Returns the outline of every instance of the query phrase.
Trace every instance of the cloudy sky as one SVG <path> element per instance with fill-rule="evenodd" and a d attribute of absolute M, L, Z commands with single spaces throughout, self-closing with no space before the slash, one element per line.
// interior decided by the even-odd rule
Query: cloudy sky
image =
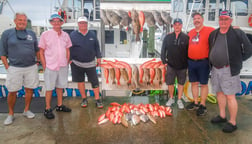
<path fill-rule="evenodd" d="M 49 18 L 51 13 L 53 13 L 54 7 L 57 6 L 58 6 L 58 0 L 9 0 L 9 2 L 11 6 L 15 12 L 25 12 L 27 15 L 30 20 L 31 18 L 32 24 L 33 25 L 37 25 L 44 26 L 47 24 L 46 22 L 48 18 Z M 7 3 L 4 7 L 3 12 L 4 15 L 8 15 L 12 20 L 14 16 L 14 15 L 10 8 L 8 4 Z"/>

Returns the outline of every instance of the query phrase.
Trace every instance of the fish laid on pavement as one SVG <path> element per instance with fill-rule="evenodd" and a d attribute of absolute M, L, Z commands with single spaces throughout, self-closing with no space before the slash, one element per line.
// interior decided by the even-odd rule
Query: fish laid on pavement
<path fill-rule="evenodd" d="M 143 114 L 144 115 L 140 115 L 140 120 L 144 122 L 147 122 L 149 119 L 147 115 Z"/>
<path fill-rule="evenodd" d="M 140 123 L 140 119 L 139 116 L 134 114 L 135 115 L 133 115 L 131 120 L 133 125 L 136 125 Z"/>
<path fill-rule="evenodd" d="M 125 117 L 125 114 L 123 114 L 123 116 L 121 118 L 121 123 L 123 126 L 128 127 L 128 123 Z"/>
<path fill-rule="evenodd" d="M 149 114 L 147 114 L 147 115 L 151 122 L 152 121 L 155 125 L 156 123 L 156 121 L 154 117 L 153 117 Z"/>
<path fill-rule="evenodd" d="M 140 31 L 140 26 L 139 17 L 137 11 L 133 9 L 131 13 L 132 25 L 133 29 L 133 33 L 134 33 L 136 37 L 136 41 L 140 41 L 140 35 L 139 37 Z"/>

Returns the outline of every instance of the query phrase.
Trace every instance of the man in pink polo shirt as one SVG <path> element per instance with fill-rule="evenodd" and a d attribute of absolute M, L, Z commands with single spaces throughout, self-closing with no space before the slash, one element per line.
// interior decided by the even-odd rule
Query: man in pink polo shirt
<path fill-rule="evenodd" d="M 69 35 L 65 32 L 61 30 L 61 26 L 63 25 L 64 21 L 58 14 L 54 14 L 49 18 L 50 23 L 53 27 L 53 29 L 47 31 L 42 33 L 39 44 L 41 61 L 44 71 L 44 77 L 46 92 L 45 96 L 46 98 L 46 108 L 44 112 L 44 116 L 48 119 L 52 119 L 54 118 L 54 114 L 52 113 L 51 104 L 52 91 L 56 87 L 57 98 L 58 102 L 56 109 L 56 111 L 71 112 L 71 109 L 67 107 L 62 104 L 63 91 L 64 90 L 62 89 L 67 87 L 68 77 L 68 65 L 70 54 L 69 48 L 73 45 L 72 44 Z"/>

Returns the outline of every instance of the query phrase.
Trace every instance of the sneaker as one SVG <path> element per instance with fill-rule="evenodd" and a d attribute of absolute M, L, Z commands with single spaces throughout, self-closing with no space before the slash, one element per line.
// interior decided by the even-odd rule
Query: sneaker
<path fill-rule="evenodd" d="M 25 112 L 23 112 L 23 116 L 27 117 L 27 118 L 31 119 L 35 117 L 35 114 L 33 113 L 29 110 Z"/>
<path fill-rule="evenodd" d="M 175 102 L 174 98 L 169 98 L 169 99 L 166 104 L 166 106 L 170 107 L 171 105 L 175 103 Z"/>
<path fill-rule="evenodd" d="M 82 101 L 81 106 L 82 107 L 84 108 L 88 106 L 88 102 L 86 98 L 85 97 Z"/>
<path fill-rule="evenodd" d="M 55 116 L 54 115 L 52 112 L 52 111 L 51 107 L 50 109 L 45 109 L 44 114 L 44 116 L 48 119 L 54 119 Z"/>
<path fill-rule="evenodd" d="M 207 110 L 205 106 L 201 105 L 200 105 L 196 112 L 197 116 L 202 116 L 206 114 L 207 112 Z"/>
<path fill-rule="evenodd" d="M 228 121 L 222 130 L 223 132 L 227 133 L 231 133 L 237 129 L 237 126 L 232 124 L 229 122 Z"/>
<path fill-rule="evenodd" d="M 61 112 L 72 112 L 70 111 L 72 110 L 64 105 L 60 105 L 62 106 L 57 106 L 56 109 L 56 111 Z"/>
<path fill-rule="evenodd" d="M 8 125 L 12 124 L 14 120 L 14 116 L 12 115 L 8 115 L 4 122 L 4 125 Z"/>
<path fill-rule="evenodd" d="M 178 101 L 177 99 L 177 104 L 179 109 L 184 109 L 184 105 L 181 99 L 179 99 Z"/>
<path fill-rule="evenodd" d="M 103 103 L 99 100 L 101 99 L 97 99 L 96 102 L 96 107 L 99 108 L 103 108 Z"/>
<path fill-rule="evenodd" d="M 199 108 L 199 105 L 194 103 L 195 102 L 191 102 L 190 104 L 186 106 L 186 109 L 189 110 L 194 110 Z"/>
<path fill-rule="evenodd" d="M 227 122 L 227 119 L 226 118 L 222 118 L 222 117 L 218 115 L 218 116 L 215 117 L 211 119 L 211 123 L 213 123 L 214 124 Z"/>

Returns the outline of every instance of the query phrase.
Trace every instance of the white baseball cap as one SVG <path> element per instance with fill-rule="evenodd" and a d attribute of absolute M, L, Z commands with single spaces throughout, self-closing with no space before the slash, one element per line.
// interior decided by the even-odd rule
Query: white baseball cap
<path fill-rule="evenodd" d="M 78 22 L 88 22 L 87 18 L 84 16 L 82 16 L 78 18 Z"/>

